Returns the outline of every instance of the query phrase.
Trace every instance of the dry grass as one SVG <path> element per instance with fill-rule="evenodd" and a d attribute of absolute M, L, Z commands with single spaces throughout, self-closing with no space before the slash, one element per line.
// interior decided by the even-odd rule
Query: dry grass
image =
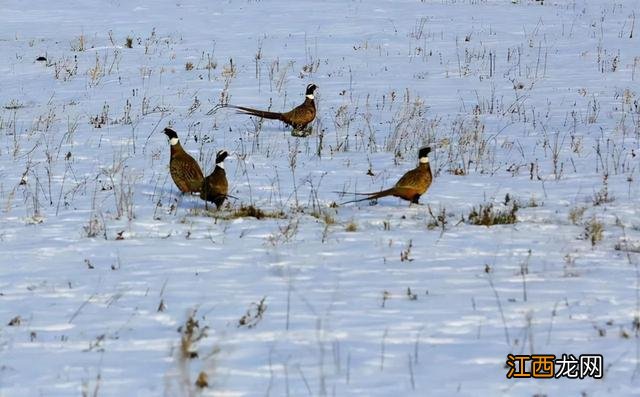
<path fill-rule="evenodd" d="M 612 202 L 616 199 L 611 195 L 609 194 L 608 187 L 608 176 L 606 173 L 603 178 L 602 188 L 597 192 L 594 193 L 593 200 L 593 205 L 598 206 Z"/>
<path fill-rule="evenodd" d="M 207 333 L 208 327 L 200 328 L 199 322 L 195 318 L 195 312 L 193 312 L 187 319 L 184 325 L 180 326 L 177 330 L 181 333 L 180 348 L 180 352 L 182 360 L 192 359 L 198 357 L 196 346 L 197 342 L 206 337 Z"/>
<path fill-rule="evenodd" d="M 585 224 L 585 228 L 583 234 L 583 238 L 590 241 L 593 247 L 594 246 L 603 239 L 604 228 L 604 224 L 593 217 L 590 221 Z"/>
<path fill-rule="evenodd" d="M 75 40 L 70 43 L 71 49 L 72 51 L 77 52 L 82 52 L 86 50 L 86 38 L 84 34 L 79 35 Z"/>
<path fill-rule="evenodd" d="M 206 388 L 210 388 L 215 386 L 215 382 L 212 378 L 215 373 L 215 359 L 220 350 L 219 346 L 214 346 L 211 352 L 204 354 L 199 354 L 200 346 L 200 342 L 208 337 L 209 326 L 201 326 L 196 318 L 197 310 L 193 310 L 189 314 L 184 324 L 180 326 L 177 330 L 180 334 L 180 343 L 178 349 L 175 349 L 175 363 L 177 367 L 175 380 L 179 392 L 175 395 L 193 396 L 198 395 L 199 390 Z M 196 380 L 192 381 L 192 371 L 191 367 L 196 365 L 200 367 Z M 176 393 L 168 393 L 173 396 Z"/>
<path fill-rule="evenodd" d="M 572 224 L 577 225 L 582 221 L 582 218 L 584 214 L 587 209 L 587 207 L 581 206 L 573 208 L 569 211 L 568 218 Z"/>
<path fill-rule="evenodd" d="M 234 219 L 251 217 L 259 220 L 264 219 L 286 219 L 287 217 L 286 213 L 281 210 L 264 210 L 253 205 L 247 205 L 241 204 L 239 208 L 234 208 L 228 211 L 224 210 L 217 211 L 200 209 L 194 209 L 190 211 L 192 215 L 202 215 L 211 217 L 217 220 L 232 220 Z"/>
<path fill-rule="evenodd" d="M 480 204 L 476 209 L 474 206 L 467 219 L 468 223 L 475 225 L 491 226 L 495 225 L 514 224 L 517 222 L 517 218 L 516 214 L 519 208 L 516 202 L 512 202 L 511 206 L 504 209 L 495 208 L 493 203 L 485 204 Z"/>
<path fill-rule="evenodd" d="M 346 232 L 356 232 L 358 228 L 356 223 L 352 220 L 346 224 L 345 229 Z"/>
<path fill-rule="evenodd" d="M 334 225 L 336 222 L 334 215 L 325 210 L 321 209 L 317 211 L 313 211 L 309 214 L 313 217 L 321 221 L 326 225 Z"/>
<path fill-rule="evenodd" d="M 263 297 L 258 303 L 252 302 L 246 312 L 239 320 L 237 325 L 239 328 L 242 327 L 253 328 L 262 320 L 263 316 L 267 309 L 267 305 L 265 303 L 266 297 Z"/>

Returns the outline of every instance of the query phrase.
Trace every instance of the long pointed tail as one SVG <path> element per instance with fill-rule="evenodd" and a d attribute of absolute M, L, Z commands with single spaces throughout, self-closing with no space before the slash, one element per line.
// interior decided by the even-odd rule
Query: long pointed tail
<path fill-rule="evenodd" d="M 339 204 L 341 205 L 368 200 L 372 200 L 387 196 L 394 195 L 396 192 L 396 187 L 384 190 L 378 192 L 368 193 L 356 193 L 354 194 L 362 195 L 366 195 L 368 196 L 360 199 L 351 200 Z"/>
<path fill-rule="evenodd" d="M 220 109 L 225 108 L 230 108 L 238 110 L 238 113 L 245 114 L 253 115 L 259 117 L 269 119 L 282 120 L 282 115 L 281 113 L 265 111 L 246 107 L 226 104 L 218 104 L 213 108 L 206 113 L 206 115 L 212 115 Z"/>
<path fill-rule="evenodd" d="M 278 120 L 282 120 L 282 115 L 281 113 L 265 111 L 256 109 L 249 108 L 241 106 L 229 105 L 224 106 L 227 107 L 232 108 L 239 111 L 239 113 L 253 115 L 261 118 Z"/>

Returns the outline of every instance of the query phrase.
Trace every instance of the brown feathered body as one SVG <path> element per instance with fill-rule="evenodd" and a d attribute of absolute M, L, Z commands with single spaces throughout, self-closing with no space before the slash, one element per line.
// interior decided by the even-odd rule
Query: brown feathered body
<path fill-rule="evenodd" d="M 369 193 L 356 193 L 362 195 L 366 195 L 367 197 L 346 202 L 342 204 L 367 200 L 372 200 L 388 196 L 394 196 L 411 202 L 417 204 L 420 198 L 428 189 L 432 182 L 432 175 L 430 166 L 428 162 L 421 162 L 417 167 L 405 173 L 398 181 L 394 187 L 377 192 Z"/>
<path fill-rule="evenodd" d="M 242 114 L 246 114 L 267 119 L 279 120 L 292 127 L 296 130 L 302 130 L 306 128 L 308 124 L 312 122 L 316 116 L 316 107 L 314 97 L 314 93 L 317 88 L 316 84 L 310 84 L 306 86 L 305 96 L 305 100 L 302 104 L 287 112 L 282 113 L 260 110 L 242 106 L 230 105 L 223 105 L 219 107 L 226 107 L 236 109 Z M 215 107 L 210 113 L 215 111 Z"/>
<path fill-rule="evenodd" d="M 279 120 L 290 126 L 298 130 L 302 130 L 315 119 L 316 113 L 316 107 L 313 99 L 306 98 L 304 103 L 287 112 L 283 113 L 272 112 L 259 110 L 241 106 L 227 105 L 229 107 L 239 110 L 239 113 L 251 115 L 267 119 Z"/>
<path fill-rule="evenodd" d="M 227 197 L 228 191 L 228 182 L 226 176 L 226 171 L 217 164 L 213 172 L 205 178 L 200 194 L 201 199 L 212 202 L 216 205 L 219 209 Z"/>
<path fill-rule="evenodd" d="M 170 165 L 169 163 L 171 176 L 178 189 L 183 193 L 193 193 L 200 192 L 203 182 L 204 176 L 198 164 L 193 157 L 188 154 L 182 147 L 179 142 L 171 146 Z"/>

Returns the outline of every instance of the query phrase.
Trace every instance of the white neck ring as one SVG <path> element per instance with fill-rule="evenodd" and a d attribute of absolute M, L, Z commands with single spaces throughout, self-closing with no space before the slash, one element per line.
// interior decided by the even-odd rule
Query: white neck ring
<path fill-rule="evenodd" d="M 419 159 L 419 162 L 422 163 L 429 163 L 429 158 L 427 157 L 423 157 Z"/>
<path fill-rule="evenodd" d="M 169 141 L 170 145 L 173 146 L 179 143 L 179 139 L 177 138 L 171 138 Z"/>
<path fill-rule="evenodd" d="M 312 99 L 314 99 L 314 95 L 312 94 L 308 94 L 307 93 L 306 98 L 314 100 Z"/>

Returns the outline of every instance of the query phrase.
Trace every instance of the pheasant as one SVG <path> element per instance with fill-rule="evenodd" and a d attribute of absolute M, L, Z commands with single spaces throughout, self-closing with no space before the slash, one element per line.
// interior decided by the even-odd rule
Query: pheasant
<path fill-rule="evenodd" d="M 169 128 L 165 128 L 164 132 L 168 137 L 171 150 L 169 166 L 171 176 L 178 189 L 183 193 L 196 193 L 200 191 L 204 178 L 203 174 L 196 160 L 185 151 L 181 145 L 177 133 Z"/>
<path fill-rule="evenodd" d="M 216 166 L 212 173 L 205 178 L 202 187 L 200 194 L 200 198 L 206 201 L 213 202 L 216 206 L 219 209 L 228 195 L 228 183 L 224 166 L 224 161 L 228 155 L 228 152 L 224 150 L 220 150 L 217 154 L 216 159 Z"/>
<path fill-rule="evenodd" d="M 412 203 L 419 204 L 419 199 L 427 190 L 430 186 L 432 181 L 432 175 L 429 163 L 428 155 L 431 150 L 431 147 L 424 147 L 419 150 L 418 156 L 419 158 L 419 163 L 417 167 L 405 173 L 398 181 L 394 187 L 377 192 L 369 193 L 355 193 L 355 194 L 368 196 L 363 198 L 349 201 L 342 203 L 343 204 L 358 202 L 366 200 L 372 200 L 388 196 L 394 196 L 411 202 Z"/>
<path fill-rule="evenodd" d="M 238 110 L 238 113 L 245 114 L 267 119 L 279 120 L 292 127 L 296 130 L 302 130 L 306 128 L 308 124 L 314 120 L 316 115 L 316 108 L 314 100 L 314 93 L 317 88 L 316 84 L 309 84 L 306 89 L 305 100 L 302 104 L 287 112 L 281 113 L 260 110 L 241 106 L 231 105 L 221 105 L 213 109 L 206 114 L 211 114 L 219 108 L 223 107 L 232 108 Z"/>

